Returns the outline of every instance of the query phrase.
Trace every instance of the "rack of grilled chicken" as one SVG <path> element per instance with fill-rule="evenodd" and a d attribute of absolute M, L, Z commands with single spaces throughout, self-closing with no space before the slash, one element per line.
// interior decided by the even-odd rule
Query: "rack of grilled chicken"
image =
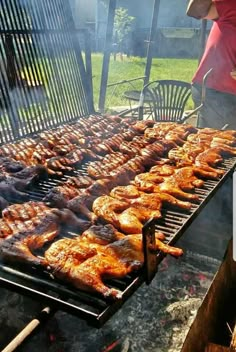
<path fill-rule="evenodd" d="M 41 202 L 29 202 L 11 205 L 2 210 L 0 237 L 0 255 L 5 262 L 22 262 L 48 269 L 55 278 L 67 282 L 82 290 L 99 293 L 103 297 L 118 298 L 122 295 L 119 290 L 107 286 L 105 282 L 106 278 L 121 278 L 132 272 L 140 269 L 144 262 L 142 238 L 142 227 L 151 218 L 158 220 L 162 218 L 162 210 L 166 207 L 190 213 L 192 206 L 200 203 L 199 195 L 193 190 L 203 187 L 206 180 L 219 180 L 226 172 L 219 166 L 226 157 L 236 156 L 236 131 L 219 131 L 207 128 L 201 130 L 189 125 L 178 125 L 174 123 L 155 123 L 151 121 L 143 121 L 135 122 L 132 118 L 122 120 L 118 117 L 91 117 L 72 125 L 63 126 L 55 130 L 42 133 L 36 138 L 23 140 L 15 144 L 6 145 L 0 148 L 2 177 L 14 180 L 12 182 L 16 190 L 18 184 L 32 182 L 34 176 L 38 179 L 55 171 L 57 176 L 83 163 L 83 169 L 49 191 Z M 182 255 L 182 250 L 164 244 L 165 235 L 156 231 L 155 236 L 156 244 L 154 250 L 177 256 Z M 73 238 L 66 237 L 68 227 L 73 230 Z M 4 179 L 0 184 L 4 189 Z"/>

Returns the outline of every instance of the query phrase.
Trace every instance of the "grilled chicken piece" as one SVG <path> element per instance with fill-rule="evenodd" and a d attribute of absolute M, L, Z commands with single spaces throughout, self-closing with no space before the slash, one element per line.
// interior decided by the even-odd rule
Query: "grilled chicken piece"
<path fill-rule="evenodd" d="M 148 127 L 152 127 L 154 125 L 154 121 L 150 120 L 142 120 L 144 121 L 139 121 L 134 124 L 130 127 L 130 129 L 135 131 L 136 132 L 140 134 L 143 134 Z"/>
<path fill-rule="evenodd" d="M 126 234 L 134 234 L 142 232 L 142 229 L 145 222 L 152 218 L 158 219 L 161 218 L 161 211 L 160 213 L 161 203 L 159 198 L 159 203 L 155 205 L 156 210 L 154 210 L 150 208 L 146 208 L 139 205 L 134 206 L 136 205 L 130 207 L 117 216 L 118 220 L 118 226 L 116 223 L 116 227 Z M 114 222 L 113 225 L 115 226 Z"/>
<path fill-rule="evenodd" d="M 183 191 L 193 190 L 196 187 L 201 187 L 204 182 L 196 177 L 193 172 L 192 168 L 185 168 L 177 169 L 173 175 L 165 177 L 163 182 L 156 184 L 153 180 L 153 178 L 151 178 L 152 181 L 145 180 L 135 179 L 133 184 L 138 187 L 141 191 L 155 193 L 166 193 L 178 198 L 191 201 L 198 200 L 198 196 L 194 194 L 190 194 Z"/>
<path fill-rule="evenodd" d="M 140 148 L 140 146 L 131 142 L 127 141 L 124 141 L 120 144 L 119 149 L 120 151 L 125 154 L 130 155 L 128 156 L 133 157 L 138 154 L 139 154 Z"/>
<path fill-rule="evenodd" d="M 187 141 L 182 147 L 174 148 L 169 151 L 168 155 L 170 159 L 175 161 L 179 164 L 187 164 L 192 165 L 194 162 L 197 155 L 198 155 L 205 150 L 205 147 L 201 145 L 190 143 L 192 142 Z"/>
<path fill-rule="evenodd" d="M 20 162 L 8 157 L 0 157 L 0 168 L 1 172 L 14 173 L 15 173 L 24 169 L 26 166 L 24 163 Z"/>
<path fill-rule="evenodd" d="M 165 166 L 157 167 L 157 166 L 152 168 L 151 170 L 155 175 L 156 173 L 160 176 L 163 176 L 165 181 L 174 178 L 179 183 L 180 187 L 184 190 L 190 190 L 194 188 L 195 187 L 202 187 L 204 183 L 204 181 L 199 179 L 198 178 L 197 176 L 205 178 L 210 178 L 216 176 L 216 173 L 211 173 L 200 167 L 194 166 L 189 166 L 177 168 L 173 166 L 167 165 L 163 165 Z M 147 179 L 148 181 L 148 176 Z M 154 183 L 154 178 L 153 181 Z"/>
<path fill-rule="evenodd" d="M 10 186 L 14 187 L 17 191 L 23 191 L 27 189 L 34 183 L 35 179 L 38 176 L 33 176 L 23 179 L 18 178 L 14 176 L 8 175 L 0 175 L 0 183 L 6 185 L 6 187 L 10 187 Z"/>
<path fill-rule="evenodd" d="M 110 171 L 114 170 L 119 166 L 125 163 L 128 159 L 127 155 L 124 155 L 120 153 L 112 153 L 107 156 L 101 161 L 99 161 L 91 162 L 87 168 L 88 175 L 95 179 L 104 178 L 104 176 L 108 175 Z"/>
<path fill-rule="evenodd" d="M 56 171 L 66 172 L 74 170 L 73 169 L 73 168 L 69 166 L 67 166 L 69 163 L 69 159 L 67 162 L 67 159 L 60 156 L 58 156 L 56 157 L 50 158 L 50 159 L 46 161 L 45 165 L 49 171 L 53 172 Z"/>
<path fill-rule="evenodd" d="M 203 152 L 198 155 L 195 160 L 195 165 L 207 171 L 217 173 L 218 176 L 222 176 L 225 173 L 224 170 L 217 169 L 216 166 L 218 164 L 222 162 L 223 160 L 222 156 L 220 155 L 219 151 L 214 148 L 209 148 L 211 149 L 207 149 Z"/>
<path fill-rule="evenodd" d="M 69 209 L 76 214 L 80 216 L 84 216 L 85 218 L 90 220 L 92 222 L 96 221 L 97 217 L 92 211 L 92 205 L 97 196 L 92 195 L 85 191 L 80 195 L 67 202 L 67 208 Z"/>
<path fill-rule="evenodd" d="M 121 292 L 113 288 L 109 288 L 104 282 L 105 279 L 112 278 L 122 278 L 133 271 L 140 269 L 144 261 L 143 253 L 142 234 L 137 235 L 128 235 L 105 246 L 100 244 L 95 248 L 91 246 L 91 243 L 85 242 L 80 238 L 71 240 L 67 239 L 56 241 L 45 253 L 46 263 L 52 268 L 56 277 L 63 279 L 71 283 L 79 289 L 90 292 L 96 292 L 100 294 L 105 298 L 121 298 Z M 178 257 L 183 253 L 181 249 L 176 248 L 165 245 L 158 239 L 158 235 L 156 235 L 156 246 L 158 251 L 161 247 L 166 252 Z"/>
<path fill-rule="evenodd" d="M 76 176 L 72 176 L 64 183 L 65 187 L 67 185 L 71 186 L 75 188 L 86 188 L 90 186 L 93 182 L 92 178 L 91 178 L 88 176 L 83 175 L 80 175 Z"/>
<path fill-rule="evenodd" d="M 172 179 L 168 180 L 157 186 L 152 190 L 155 192 L 161 192 L 169 194 L 177 198 L 190 201 L 198 201 L 199 199 L 199 197 L 197 195 L 184 192 L 180 187 L 178 183 L 173 177 Z"/>
<path fill-rule="evenodd" d="M 32 253 L 33 250 L 44 247 L 42 246 L 52 240 L 58 235 L 60 228 L 58 218 L 59 217 L 52 212 L 43 215 L 38 221 L 37 225 L 23 231 L 14 234 L 10 236 L 0 243 L 0 254 L 4 261 L 16 263 L 17 262 L 22 262 L 37 265 L 43 264 L 43 261 Z"/>
<path fill-rule="evenodd" d="M 190 210 L 191 208 L 191 203 L 184 201 L 182 201 L 174 197 L 169 194 L 161 192 L 150 193 L 146 194 L 139 189 L 142 187 L 138 187 L 134 185 L 130 185 L 128 186 L 122 186 L 114 188 L 111 192 L 110 195 L 115 198 L 126 199 L 130 199 L 130 203 L 133 204 L 138 200 L 135 199 L 139 199 L 140 204 L 145 204 L 145 201 L 150 204 L 145 205 L 148 207 L 152 205 L 152 201 L 154 201 L 154 205 L 155 207 L 155 202 L 159 203 L 160 201 L 165 205 L 186 210 Z M 153 184 L 152 187 L 153 189 Z"/>
<path fill-rule="evenodd" d="M 57 236 L 60 231 L 62 226 L 71 227 L 76 231 L 83 231 L 89 228 L 90 224 L 89 222 L 79 219 L 68 209 L 61 210 L 57 209 L 51 209 L 50 211 L 46 211 L 29 220 L 24 222 L 17 220 L 12 222 L 7 219 L 2 219 L 1 233 L 1 237 L 5 239 L 0 242 L 0 254 L 5 261 L 14 261 L 29 263 L 35 265 L 42 264 L 45 263 L 32 252 L 35 250 L 41 248 L 48 242 L 52 241 Z"/>
<path fill-rule="evenodd" d="M 14 173 L 12 176 L 13 176 L 20 179 L 27 179 L 31 178 L 32 182 L 40 180 L 46 180 L 48 177 L 48 175 L 46 167 L 42 165 L 35 165 L 37 166 L 26 167 L 23 169 L 19 171 Z"/>
<path fill-rule="evenodd" d="M 111 197 L 119 199 L 129 199 L 138 198 L 141 194 L 141 192 L 133 185 L 128 185 L 126 186 L 118 186 L 112 189 L 110 193 Z"/>
<path fill-rule="evenodd" d="M 98 180 L 97 180 L 90 185 L 87 189 L 88 193 L 94 196 L 99 196 L 109 194 L 110 191 L 116 184 L 117 179 L 116 181 L 113 177 L 109 178 L 105 178 Z"/>
<path fill-rule="evenodd" d="M 100 218 L 106 221 L 111 224 L 116 228 L 120 228 L 119 218 L 118 216 L 121 212 L 129 207 L 130 203 L 128 200 L 121 200 L 113 198 L 109 196 L 102 196 L 95 199 L 92 206 L 93 212 Z"/>
<path fill-rule="evenodd" d="M 13 180 L 8 178 L 7 180 L 1 181 L 0 182 L 0 195 L 8 201 L 16 200 L 23 201 L 27 201 L 29 198 L 29 194 L 23 192 L 17 189 L 16 188 L 16 187 L 20 187 L 22 184 L 21 185 L 18 179 L 16 184 L 16 181 L 14 184 Z M 24 185 L 26 189 L 27 182 L 27 180 L 24 184 Z"/>
<path fill-rule="evenodd" d="M 162 143 L 158 142 L 154 142 L 156 143 L 153 143 L 140 150 L 140 154 L 141 156 L 145 156 L 153 158 L 155 160 L 159 160 L 159 157 L 161 157 L 164 155 L 165 151 L 165 147 Z"/>
<path fill-rule="evenodd" d="M 3 210 L 2 214 L 3 220 L 14 221 L 18 220 L 22 221 L 26 221 L 31 219 L 34 217 L 38 216 L 47 211 L 51 210 L 44 202 L 40 202 L 31 201 L 21 204 L 14 204 L 9 206 L 5 209 Z"/>
<path fill-rule="evenodd" d="M 121 239 L 125 237 L 125 235 L 119 232 L 115 227 L 110 224 L 106 224 L 108 225 L 94 225 L 90 227 L 85 231 L 82 234 L 79 238 L 80 243 L 82 241 L 92 244 L 103 246 L 113 242 Z"/>
<path fill-rule="evenodd" d="M 0 197 L 0 212 L 1 212 L 6 208 L 10 205 L 9 204 L 7 200 L 1 196 Z"/>
<path fill-rule="evenodd" d="M 120 167 L 119 167 L 115 170 L 111 171 L 109 175 L 108 176 L 110 181 L 113 186 L 110 188 L 109 186 L 109 191 L 114 187 L 118 185 L 128 185 L 131 179 L 133 179 L 136 174 L 136 172 L 130 167 L 126 164 Z"/>
<path fill-rule="evenodd" d="M 176 166 L 166 164 L 162 165 L 156 165 L 151 168 L 149 173 L 150 177 L 152 176 L 150 174 L 155 174 L 155 177 L 158 177 L 163 179 L 164 176 L 170 176 L 174 174 L 176 167 Z M 138 181 L 138 177 L 137 175 L 137 179 Z M 158 180 L 157 183 L 159 183 Z"/>
<path fill-rule="evenodd" d="M 170 122 L 165 122 L 167 123 L 155 123 L 155 125 L 151 128 L 146 129 L 144 133 L 145 137 L 150 140 L 156 140 L 161 138 L 165 138 L 166 140 L 171 142 L 175 144 L 183 144 L 184 141 L 190 133 L 197 133 L 198 129 L 190 125 L 182 125 Z"/>
<path fill-rule="evenodd" d="M 138 175 L 135 177 L 135 181 L 136 183 L 141 185 L 144 181 L 144 183 L 158 184 L 164 181 L 164 178 L 153 172 L 154 173 L 145 172 L 147 173 L 142 173 Z"/>
<path fill-rule="evenodd" d="M 67 154 L 66 155 L 65 162 L 62 158 L 61 160 L 61 162 L 63 165 L 78 166 L 83 161 L 84 157 L 82 151 L 80 149 L 77 149 L 73 150 Z"/>
<path fill-rule="evenodd" d="M 85 148 L 87 149 L 81 149 L 81 151 L 83 154 L 83 159 L 94 160 L 102 160 L 102 156 L 99 155 L 94 152 L 89 148 Z"/>
<path fill-rule="evenodd" d="M 140 197 L 132 199 L 116 199 L 109 196 L 103 196 L 96 199 L 93 204 L 93 210 L 96 215 L 101 219 L 111 224 L 118 229 L 126 233 L 138 233 L 142 231 L 143 223 L 151 218 L 160 218 L 161 216 L 160 210 L 161 206 L 160 198 L 155 195 L 141 194 Z"/>
<path fill-rule="evenodd" d="M 85 220 L 81 218 L 76 216 L 71 210 L 67 209 L 53 209 L 53 213 L 58 216 L 59 222 L 60 220 L 60 225 L 66 228 L 70 228 L 74 230 L 72 231 L 84 231 L 88 229 L 92 224 L 91 225 L 91 221 Z"/>
<path fill-rule="evenodd" d="M 67 184 L 65 184 L 61 186 L 54 187 L 49 191 L 43 199 L 43 201 L 50 204 L 50 206 L 56 207 L 59 208 L 63 208 L 67 207 L 67 203 L 72 199 L 81 195 L 83 191 L 82 189 L 78 189 Z"/>

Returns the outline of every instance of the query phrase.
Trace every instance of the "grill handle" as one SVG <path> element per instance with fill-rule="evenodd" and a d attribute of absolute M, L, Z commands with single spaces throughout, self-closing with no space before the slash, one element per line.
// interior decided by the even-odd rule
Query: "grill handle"
<path fill-rule="evenodd" d="M 146 222 L 143 227 L 142 232 L 143 247 L 144 257 L 144 268 L 145 280 L 147 284 L 150 284 L 155 275 L 156 274 L 158 265 L 157 264 L 157 253 L 156 249 L 155 230 L 155 220 L 152 218 Z"/>
<path fill-rule="evenodd" d="M 38 316 L 33 319 L 14 339 L 1 351 L 4 352 L 12 352 L 16 350 L 25 340 L 28 336 L 30 336 L 37 327 L 48 319 L 54 314 L 54 310 L 53 310 L 49 307 L 45 307 L 38 315 Z"/>

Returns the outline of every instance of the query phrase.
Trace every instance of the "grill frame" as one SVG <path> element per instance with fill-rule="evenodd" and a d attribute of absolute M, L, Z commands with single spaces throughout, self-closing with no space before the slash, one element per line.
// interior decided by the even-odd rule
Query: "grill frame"
<path fill-rule="evenodd" d="M 3 0 L 2 5 L 3 10 L 0 16 L 2 24 L 0 42 L 0 63 L 4 74 L 0 78 L 0 96 L 3 96 L 4 106 L 0 111 L 0 144 L 12 142 L 20 138 L 32 136 L 36 133 L 67 123 L 75 121 L 81 117 L 87 116 L 95 112 L 93 99 L 91 53 L 91 40 L 88 28 L 76 28 L 69 1 L 49 2 L 45 1 L 37 2 L 30 0 L 26 2 L 18 2 L 14 0 Z M 14 82 L 10 82 L 9 69 Z M 85 53 L 84 60 L 82 54 L 82 46 Z M 26 83 L 22 83 L 23 73 Z"/>
<path fill-rule="evenodd" d="M 115 301 L 105 301 L 95 294 L 84 292 L 71 287 L 66 283 L 61 283 L 57 280 L 53 281 L 50 277 L 50 274 L 42 271 L 38 272 L 37 269 L 27 269 L 27 273 L 16 269 L 12 266 L 0 263 L 0 280 L 2 287 L 9 289 L 41 301 L 55 309 L 63 310 L 85 320 L 94 327 L 99 328 L 114 315 L 127 300 L 146 280 L 148 284 L 147 275 L 145 271 L 145 262 L 142 269 L 135 273 L 119 280 L 111 280 L 112 286 L 121 289 L 123 286 L 122 293 L 122 298 Z M 164 208 L 162 212 L 164 217 L 156 221 L 151 220 L 150 224 L 155 223 L 155 229 L 161 231 L 167 236 L 164 242 L 170 245 L 175 245 L 180 238 L 198 215 L 218 190 L 233 174 L 236 164 L 236 156 L 223 161 L 222 168 L 226 171 L 220 180 L 214 180 L 206 181 L 202 189 L 197 189 L 196 193 L 202 195 L 199 204 L 194 205 L 189 213 L 169 210 Z M 42 194 L 37 193 L 37 189 L 30 192 L 32 200 L 38 200 L 42 199 Z M 157 267 L 166 256 L 160 252 L 157 255 Z M 50 180 L 50 183 L 56 185 L 57 181 Z M 167 225 L 172 227 L 168 230 Z M 71 303 L 70 300 L 76 300 Z"/>

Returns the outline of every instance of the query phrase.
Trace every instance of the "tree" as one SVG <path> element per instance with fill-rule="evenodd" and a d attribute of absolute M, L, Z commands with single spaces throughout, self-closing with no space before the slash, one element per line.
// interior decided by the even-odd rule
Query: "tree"
<path fill-rule="evenodd" d="M 124 8 L 120 7 L 118 8 L 117 8 L 115 12 L 114 25 L 114 35 L 116 46 L 118 50 L 115 50 L 123 53 L 127 48 L 127 44 L 129 35 L 132 29 L 133 24 L 135 19 L 135 17 L 131 16 L 128 15 L 128 10 Z"/>

